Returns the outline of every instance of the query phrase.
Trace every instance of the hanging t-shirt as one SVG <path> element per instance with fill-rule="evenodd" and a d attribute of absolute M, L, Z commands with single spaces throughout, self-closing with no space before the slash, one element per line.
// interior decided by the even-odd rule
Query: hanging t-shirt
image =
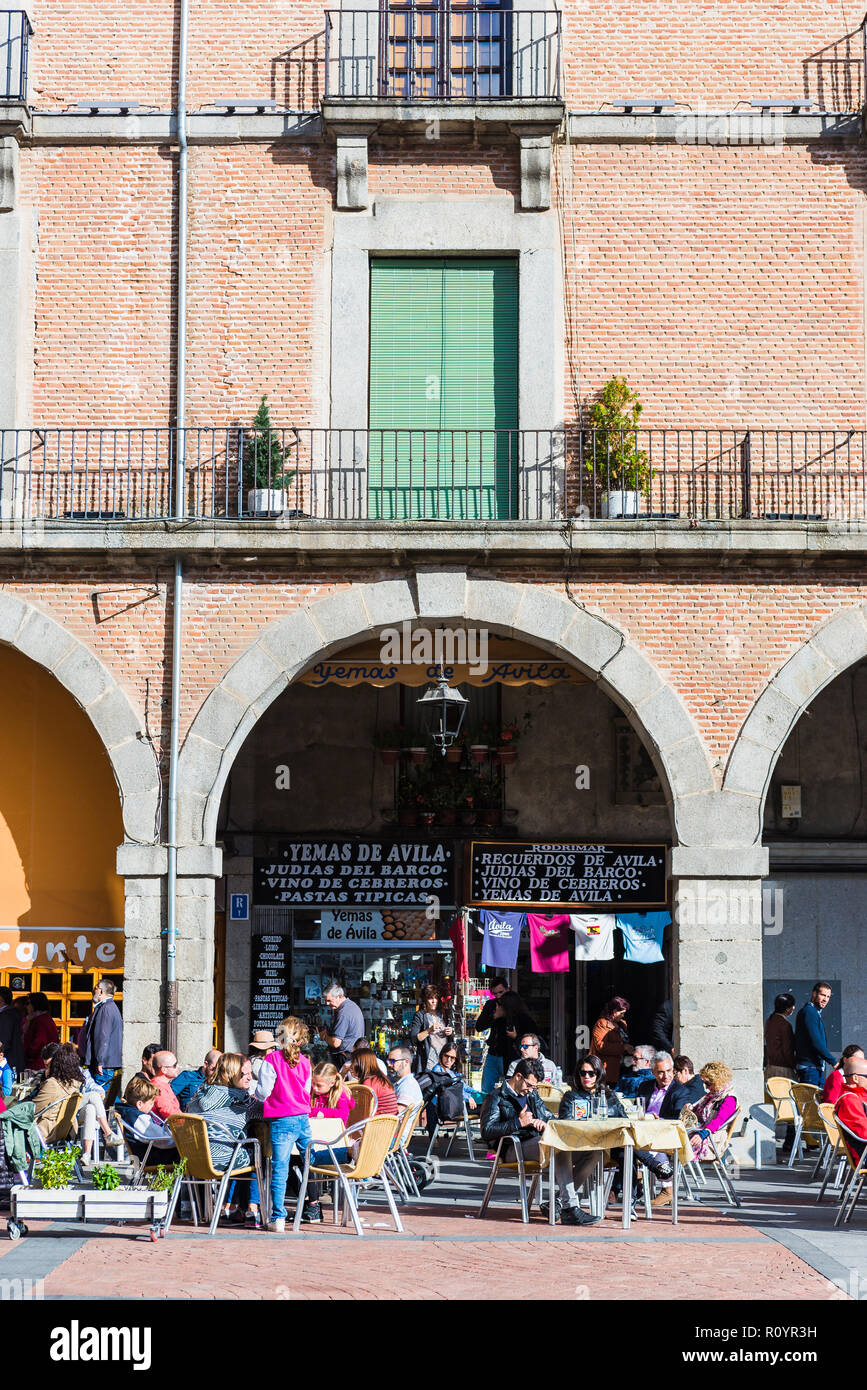
<path fill-rule="evenodd" d="M 570 919 L 570 926 L 575 935 L 575 960 L 580 961 L 599 961 L 612 959 L 614 955 L 613 934 L 616 920 L 614 914 L 571 914 Z"/>
<path fill-rule="evenodd" d="M 624 961 L 649 964 L 662 962 L 664 958 L 661 947 L 665 927 L 671 923 L 671 915 L 667 912 L 660 911 L 616 914 L 616 923 L 623 933 L 624 943 Z"/>
<path fill-rule="evenodd" d="M 562 914 L 548 916 L 536 913 L 528 913 L 527 918 L 530 935 L 530 947 L 531 969 L 534 973 L 566 973 L 569 969 L 569 939 L 567 934 L 570 927 L 570 917 Z"/>
<path fill-rule="evenodd" d="M 521 931 L 526 920 L 526 914 L 517 912 L 513 913 L 483 910 L 481 916 L 484 935 L 482 954 L 482 964 L 487 967 L 491 967 L 502 970 L 516 968 Z"/>
<path fill-rule="evenodd" d="M 455 957 L 455 979 L 460 982 L 469 979 L 467 956 L 466 936 L 462 914 L 457 914 L 449 927 L 449 936 L 454 947 Z"/>

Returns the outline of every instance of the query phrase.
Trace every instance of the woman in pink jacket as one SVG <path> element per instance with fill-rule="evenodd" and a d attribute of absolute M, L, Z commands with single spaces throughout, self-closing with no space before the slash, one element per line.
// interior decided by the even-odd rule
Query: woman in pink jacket
<path fill-rule="evenodd" d="M 296 1146 L 302 1162 L 310 1142 L 310 1122 L 311 1063 L 301 1050 L 309 1039 L 308 1028 L 299 1018 L 290 1016 L 284 1019 L 277 1029 L 278 1050 L 269 1053 L 261 1065 L 254 1098 L 264 1101 L 264 1117 L 270 1124 L 272 1151 L 271 1192 L 272 1214 L 268 1229 L 284 1233 L 286 1214 L 285 1202 L 292 1150 Z M 302 1214 L 302 1220 L 310 1219 L 309 1203 Z"/>

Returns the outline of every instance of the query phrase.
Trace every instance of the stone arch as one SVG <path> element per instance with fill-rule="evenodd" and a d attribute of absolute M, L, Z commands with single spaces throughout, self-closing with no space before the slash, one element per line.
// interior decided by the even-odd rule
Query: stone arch
<path fill-rule="evenodd" d="M 867 655 L 867 608 L 866 604 L 843 610 L 823 623 L 774 675 L 756 701 L 738 733 L 727 762 L 723 784 L 725 791 L 750 801 L 754 843 L 761 843 L 765 801 L 772 774 L 787 738 L 800 718 L 819 693 L 837 677 Z"/>
<path fill-rule="evenodd" d="M 710 843 L 714 818 L 709 809 L 719 798 L 707 752 L 682 701 L 648 660 L 615 625 L 544 587 L 469 576 L 465 570 L 421 570 L 409 576 L 362 584 L 310 603 L 263 630 L 204 701 L 184 741 L 179 764 L 179 836 L 181 844 L 214 844 L 221 795 L 235 756 L 258 719 L 295 676 L 331 652 L 404 620 L 428 622 L 476 622 L 504 635 L 519 637 L 570 661 L 597 683 L 629 717 L 653 752 L 671 803 L 678 844 L 694 843 L 684 835 L 698 834 L 697 844 Z"/>
<path fill-rule="evenodd" d="M 84 644 L 52 617 L 27 601 L 0 590 L 0 642 L 14 648 L 50 672 L 69 693 L 91 721 L 108 755 L 120 794 L 125 835 L 128 841 L 149 844 L 159 843 L 160 778 L 154 750 L 145 735 L 143 720 L 109 670 Z"/>

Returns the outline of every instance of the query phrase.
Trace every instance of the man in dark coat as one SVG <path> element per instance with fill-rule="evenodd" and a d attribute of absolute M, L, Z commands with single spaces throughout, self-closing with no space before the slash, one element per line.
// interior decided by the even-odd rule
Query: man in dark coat
<path fill-rule="evenodd" d="M 17 1074 L 23 1069 L 24 1059 L 22 1038 L 21 1015 L 18 1009 L 14 1007 L 12 990 L 7 987 L 0 987 L 0 1038 L 7 1061 Z"/>
<path fill-rule="evenodd" d="M 122 1042 L 123 1028 L 121 1012 L 114 1002 L 115 987 L 112 979 L 101 979 L 93 993 L 93 1010 L 80 1035 L 78 1046 L 81 1057 L 97 1084 L 104 1087 L 110 1083 L 115 1073 L 122 1065 Z"/>

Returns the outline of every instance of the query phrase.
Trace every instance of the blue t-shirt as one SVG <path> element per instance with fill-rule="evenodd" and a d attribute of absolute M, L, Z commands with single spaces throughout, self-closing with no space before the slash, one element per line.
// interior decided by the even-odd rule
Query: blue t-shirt
<path fill-rule="evenodd" d="M 482 964 L 486 967 L 497 969 L 514 969 L 517 963 L 521 932 L 526 919 L 526 914 L 485 910 L 481 912 L 481 922 L 484 932 L 482 956 Z"/>
<path fill-rule="evenodd" d="M 624 961 L 649 964 L 662 962 L 664 958 L 661 947 L 665 927 L 671 923 L 670 913 L 661 911 L 617 914 L 616 925 L 622 931 L 624 940 Z"/>

